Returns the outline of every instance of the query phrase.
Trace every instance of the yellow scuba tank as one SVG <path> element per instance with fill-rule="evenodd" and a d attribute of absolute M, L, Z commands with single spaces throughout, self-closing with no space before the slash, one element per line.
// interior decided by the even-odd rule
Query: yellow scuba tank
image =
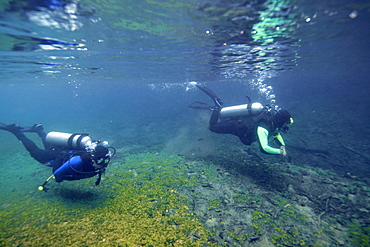
<path fill-rule="evenodd" d="M 56 147 L 62 147 L 79 150 L 82 150 L 91 145 L 92 141 L 92 140 L 88 134 L 74 134 L 58 132 L 49 132 L 46 136 L 45 141 L 48 145 Z"/>
<path fill-rule="evenodd" d="M 255 102 L 256 103 L 248 104 L 237 105 L 235 106 L 223 107 L 220 112 L 221 118 L 234 118 L 238 117 L 255 116 L 259 114 L 263 111 L 264 107 L 261 103 Z"/>

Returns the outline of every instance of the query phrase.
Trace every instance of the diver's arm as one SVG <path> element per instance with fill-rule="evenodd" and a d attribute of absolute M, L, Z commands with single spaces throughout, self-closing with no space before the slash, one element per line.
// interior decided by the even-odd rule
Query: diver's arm
<path fill-rule="evenodd" d="M 277 141 L 280 146 L 285 146 L 285 143 L 280 133 L 279 133 L 275 136 L 274 137 Z"/>
<path fill-rule="evenodd" d="M 268 144 L 268 137 L 269 133 L 268 130 L 260 126 L 258 126 L 257 131 L 259 142 L 260 145 L 263 150 L 264 151 L 269 154 L 280 154 L 284 155 L 284 154 L 283 150 L 271 147 Z"/>
<path fill-rule="evenodd" d="M 286 153 L 285 143 L 280 133 L 279 133 L 275 136 L 274 137 L 278 145 L 280 145 L 280 149 L 281 153 L 279 153 L 283 156 L 286 156 L 287 152 Z"/>

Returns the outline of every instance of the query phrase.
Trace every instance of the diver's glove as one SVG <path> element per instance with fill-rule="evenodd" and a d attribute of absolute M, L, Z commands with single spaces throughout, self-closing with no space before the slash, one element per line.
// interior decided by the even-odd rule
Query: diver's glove
<path fill-rule="evenodd" d="M 287 154 L 285 146 L 281 146 L 280 149 L 281 153 L 280 153 L 284 158 Z"/>

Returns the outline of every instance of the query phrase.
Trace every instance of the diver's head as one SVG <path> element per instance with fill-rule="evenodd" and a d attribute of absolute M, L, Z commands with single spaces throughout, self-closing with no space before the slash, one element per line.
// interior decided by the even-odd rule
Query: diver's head
<path fill-rule="evenodd" d="M 93 160 L 94 161 L 95 161 L 97 165 L 106 167 L 110 161 L 111 155 L 111 154 L 108 149 L 108 148 L 101 145 L 97 145 L 91 152 L 91 156 Z"/>
<path fill-rule="evenodd" d="M 99 141 L 90 141 L 90 142 L 86 144 L 85 149 L 90 155 L 91 158 L 94 164 L 99 167 L 107 167 L 108 163 L 109 163 L 111 158 L 115 155 L 116 151 L 115 147 L 110 146 L 108 142 L 107 141 L 103 141 L 97 140 Z"/>
<path fill-rule="evenodd" d="M 275 126 L 281 130 L 286 131 L 290 128 L 287 125 L 292 123 L 293 121 L 291 117 L 291 114 L 286 110 L 281 108 L 274 114 L 273 119 Z"/>

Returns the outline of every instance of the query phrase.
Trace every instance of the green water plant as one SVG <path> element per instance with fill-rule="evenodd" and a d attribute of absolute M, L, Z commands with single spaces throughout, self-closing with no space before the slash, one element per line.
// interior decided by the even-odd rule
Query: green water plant
<path fill-rule="evenodd" d="M 247 205 L 250 207 L 259 207 L 261 204 L 261 199 L 256 195 L 249 194 L 245 193 L 235 193 L 233 196 L 233 198 L 235 202 L 240 204 Z"/>
<path fill-rule="evenodd" d="M 213 198 L 215 199 L 209 199 L 208 202 L 209 203 L 208 210 L 213 210 L 219 208 L 221 206 L 222 200 L 218 198 Z"/>
<path fill-rule="evenodd" d="M 362 224 L 355 220 L 353 220 L 352 223 L 349 224 L 349 228 L 347 234 L 351 243 L 355 246 L 362 247 L 366 247 L 370 246 L 370 226 Z"/>
<path fill-rule="evenodd" d="M 206 230 L 196 215 L 189 211 L 189 200 L 179 192 L 181 188 L 194 186 L 196 182 L 186 176 L 184 158 L 174 155 L 144 153 L 126 156 L 124 160 L 113 163 L 106 175 L 100 187 L 91 187 L 91 183 L 88 179 L 69 183 L 64 183 L 57 186 L 51 186 L 49 193 L 41 193 L 29 195 L 20 191 L 17 197 L 12 198 L 12 206 L 4 208 L 0 213 L 0 219 L 2 223 L 0 229 L 0 246 L 7 246 L 215 246 L 216 244 L 208 240 L 210 232 Z"/>
<path fill-rule="evenodd" d="M 258 238 L 265 234 L 269 233 L 269 237 L 271 242 L 276 246 L 310 246 L 311 243 L 308 242 L 305 236 L 306 234 L 303 226 L 307 224 L 306 217 L 293 207 L 286 198 L 280 197 L 275 197 L 273 202 L 276 206 L 275 211 L 265 212 L 259 211 L 257 210 L 252 213 L 252 224 L 251 224 L 254 234 L 249 237 L 252 238 Z"/>

